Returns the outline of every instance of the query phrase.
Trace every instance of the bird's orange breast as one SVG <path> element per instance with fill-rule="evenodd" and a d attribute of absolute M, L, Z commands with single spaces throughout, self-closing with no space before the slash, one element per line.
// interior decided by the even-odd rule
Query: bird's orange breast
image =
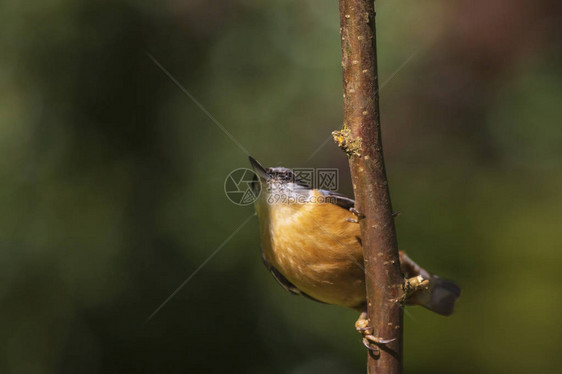
<path fill-rule="evenodd" d="M 303 292 L 323 302 L 354 308 L 360 307 L 365 301 L 365 292 L 363 262 L 359 225 L 345 220 L 354 217 L 352 213 L 336 205 L 328 203 L 306 203 L 302 204 L 274 204 L 258 212 L 262 224 L 261 232 L 264 255 L 267 261 Z"/>

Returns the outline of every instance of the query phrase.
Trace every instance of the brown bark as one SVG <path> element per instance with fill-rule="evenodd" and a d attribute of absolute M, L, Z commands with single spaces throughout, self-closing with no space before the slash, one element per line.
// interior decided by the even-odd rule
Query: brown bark
<path fill-rule="evenodd" d="M 373 335 L 385 339 L 397 339 L 392 342 L 382 346 L 379 354 L 369 354 L 368 363 L 368 373 L 394 374 L 402 372 L 402 357 L 403 315 L 400 300 L 404 280 L 400 270 L 396 234 L 384 161 L 380 125 L 374 2 L 370 0 L 339 0 L 341 30 L 344 97 L 344 130 L 334 132 L 334 137 L 339 146 L 347 152 L 349 159 L 356 205 L 356 209 L 365 216 L 360 221 L 365 264 L 365 271 L 371 275 L 366 277 L 368 312 Z"/>

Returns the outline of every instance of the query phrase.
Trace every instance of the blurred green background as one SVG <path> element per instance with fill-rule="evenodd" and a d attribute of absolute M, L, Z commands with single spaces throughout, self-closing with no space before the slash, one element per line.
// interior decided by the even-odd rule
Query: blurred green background
<path fill-rule="evenodd" d="M 254 210 L 231 204 L 223 192 L 224 179 L 232 169 L 249 166 L 245 155 L 147 56 L 148 51 L 256 158 L 266 165 L 294 167 L 337 167 L 341 169 L 340 192 L 351 193 L 345 155 L 327 137 L 343 123 L 339 26 L 336 1 L 315 0 L 283 1 L 92 1 L 46 0 L 38 2 L 0 2 L 0 205 L 0 373 L 364 373 L 366 354 L 353 327 L 356 312 L 319 304 L 284 292 L 261 264 L 257 221 L 253 217 L 148 323 L 143 322 Z M 405 317 L 405 366 L 408 373 L 520 373 L 557 372 L 561 364 L 562 333 L 559 318 L 562 302 L 558 274 L 562 260 L 562 31 L 562 2 L 554 0 L 445 1 L 379 0 L 377 4 L 383 134 L 394 209 L 403 212 L 397 221 L 400 247 L 426 268 L 459 283 L 464 291 L 453 316 L 447 319 L 413 307 Z"/>

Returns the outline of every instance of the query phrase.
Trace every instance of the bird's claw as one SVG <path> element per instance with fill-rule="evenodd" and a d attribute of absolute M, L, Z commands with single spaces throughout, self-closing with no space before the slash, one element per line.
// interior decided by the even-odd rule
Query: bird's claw
<path fill-rule="evenodd" d="M 379 346 L 384 345 L 393 341 L 397 339 L 386 339 L 374 336 L 372 327 L 369 325 L 369 321 L 367 318 L 366 312 L 363 312 L 358 319 L 355 324 L 356 330 L 364 336 L 362 340 L 363 344 L 369 351 L 373 352 L 378 353 L 380 350 Z"/>
<path fill-rule="evenodd" d="M 391 342 L 397 340 L 395 339 L 382 339 L 371 335 L 367 335 L 362 340 L 363 344 L 369 351 L 374 352 L 377 354 L 381 351 L 380 350 L 379 345 L 384 345 Z"/>
<path fill-rule="evenodd" d="M 419 275 L 414 277 L 408 278 L 404 280 L 404 285 L 402 286 L 403 292 L 402 296 L 400 298 L 400 303 L 404 303 L 415 293 L 419 291 L 427 291 L 429 288 L 430 280 L 426 279 L 421 275 Z"/>
<path fill-rule="evenodd" d="M 359 223 L 360 220 L 366 217 L 365 216 L 365 215 L 360 212 L 356 209 L 352 207 L 348 210 L 352 213 L 358 218 L 356 219 L 350 218 L 346 218 L 346 221 L 352 223 Z M 393 218 L 395 218 L 400 215 L 400 212 L 393 212 L 392 215 Z"/>
<path fill-rule="evenodd" d="M 349 211 L 357 217 L 357 219 L 349 218 L 346 219 L 347 222 L 355 223 L 359 223 L 360 220 L 366 217 L 365 216 L 365 215 L 361 213 L 356 209 L 354 207 L 350 207 L 352 208 L 349 208 Z"/>
<path fill-rule="evenodd" d="M 366 216 L 353 207 L 352 207 L 348 209 L 350 210 L 349 211 L 355 215 L 360 219 L 365 217 Z"/>

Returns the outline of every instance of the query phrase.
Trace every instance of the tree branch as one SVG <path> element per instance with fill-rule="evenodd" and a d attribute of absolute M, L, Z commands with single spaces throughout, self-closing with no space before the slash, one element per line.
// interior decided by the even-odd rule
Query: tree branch
<path fill-rule="evenodd" d="M 374 2 L 370 0 L 339 0 L 341 30 L 344 97 L 344 129 L 334 132 L 334 138 L 340 147 L 348 154 L 357 210 L 363 214 L 364 218 L 360 220 L 365 269 L 370 275 L 365 277 L 367 290 L 368 316 L 375 336 L 385 339 L 397 339 L 382 347 L 378 355 L 370 354 L 368 360 L 368 373 L 398 374 L 402 369 L 402 354 L 403 316 L 401 302 L 404 281 L 400 266 L 395 228 L 384 162 L 380 126 Z"/>

